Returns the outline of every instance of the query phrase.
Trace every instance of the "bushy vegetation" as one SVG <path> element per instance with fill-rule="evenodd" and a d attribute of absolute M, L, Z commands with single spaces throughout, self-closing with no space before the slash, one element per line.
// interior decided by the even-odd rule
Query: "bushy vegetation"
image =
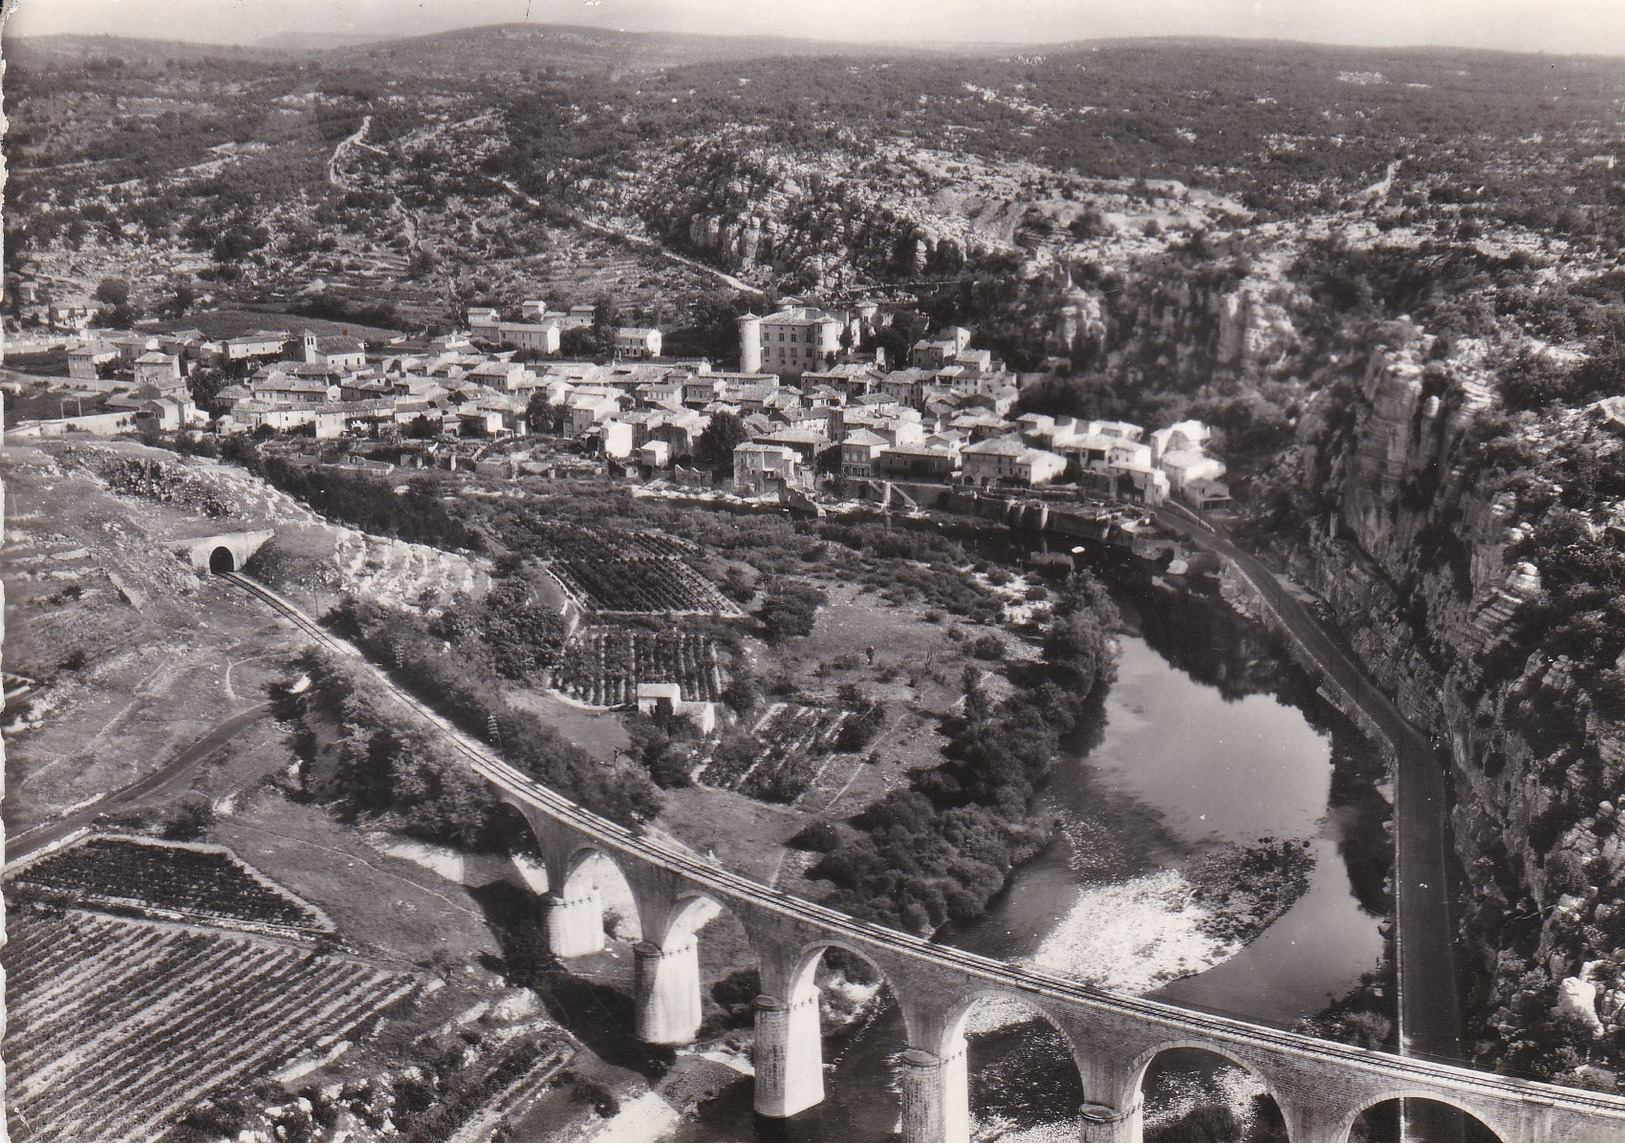
<path fill-rule="evenodd" d="M 971 703 L 939 766 L 915 776 L 907 789 L 895 790 L 852 820 L 858 833 L 829 851 L 809 873 L 835 883 L 832 904 L 854 914 L 919 931 L 981 915 L 990 899 L 1002 889 L 1011 867 L 1034 855 L 1048 840 L 1048 827 L 1030 813 L 1032 797 L 1048 773 L 1062 736 L 1083 718 L 1096 691 L 1110 679 L 1114 666 L 1110 633 L 1116 614 L 1103 586 L 1088 573 L 1070 579 L 1045 646 L 1043 678 L 999 704 L 974 712 Z"/>
<path fill-rule="evenodd" d="M 448 550 L 480 550 L 485 548 L 484 537 L 467 523 L 466 516 L 448 506 L 447 499 L 451 494 L 437 477 L 425 475 L 411 478 L 400 493 L 388 482 L 363 473 L 320 466 L 301 465 L 262 450 L 244 438 L 232 439 L 222 456 L 253 471 L 278 488 L 322 514 L 371 532 Z"/>
<path fill-rule="evenodd" d="M 608 817 L 628 824 L 635 816 L 654 816 L 659 800 L 645 775 L 601 766 L 560 734 L 502 700 L 499 679 L 487 668 L 456 653 L 417 616 L 348 598 L 325 619 L 334 629 L 350 639 L 377 664 L 395 666 L 391 674 L 404 687 L 471 736 L 492 739 L 503 758 L 547 786 Z M 492 844 L 498 811 L 486 787 L 461 763 L 432 748 L 428 741 L 398 730 L 353 678 L 318 660 L 304 667 L 324 692 L 329 708 L 345 706 L 355 694 L 360 698 L 343 719 L 356 727 L 357 738 L 345 742 L 352 751 L 351 764 L 335 782 L 339 792 L 357 811 L 398 813 L 412 832 L 473 847 Z"/>

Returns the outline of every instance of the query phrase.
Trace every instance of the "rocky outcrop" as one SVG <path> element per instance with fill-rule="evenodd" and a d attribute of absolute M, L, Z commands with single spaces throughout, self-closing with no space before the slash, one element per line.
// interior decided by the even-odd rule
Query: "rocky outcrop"
<path fill-rule="evenodd" d="M 1523 610 L 1543 598 L 1539 555 L 1513 560 L 1507 550 L 1528 528 L 1513 519 L 1516 500 L 1478 460 L 1475 425 L 1491 401 L 1483 385 L 1455 376 L 1449 364 L 1423 365 L 1428 339 L 1407 322 L 1379 328 L 1376 346 L 1340 381 L 1324 388 L 1300 426 L 1302 501 L 1315 508 L 1291 555 L 1298 575 L 1324 597 L 1355 649 L 1410 719 L 1434 731 L 1451 752 L 1455 796 L 1451 825 L 1465 878 L 1463 936 L 1478 975 L 1469 1009 L 1484 1058 L 1585 1083 L 1563 1059 L 1540 1060 L 1547 1043 L 1587 1039 L 1594 1024 L 1614 1023 L 1583 1013 L 1582 966 L 1625 958 L 1625 915 L 1607 890 L 1625 876 L 1625 832 L 1615 808 L 1625 787 L 1625 728 L 1600 716 L 1578 683 L 1569 657 L 1545 653 L 1538 636 L 1516 633 Z"/>

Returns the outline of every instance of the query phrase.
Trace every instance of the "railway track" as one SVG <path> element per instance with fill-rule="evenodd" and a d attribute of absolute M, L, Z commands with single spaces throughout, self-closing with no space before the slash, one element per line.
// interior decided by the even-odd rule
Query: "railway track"
<path fill-rule="evenodd" d="M 695 887 L 818 927 L 836 940 L 845 939 L 954 972 L 966 973 L 1046 999 L 1143 1020 L 1155 1020 L 1195 1037 L 1206 1036 L 1402 1076 L 1413 1084 L 1432 1084 L 1513 1100 L 1591 1111 L 1611 1120 L 1625 1119 L 1625 1098 L 1504 1077 L 1440 1059 L 1371 1051 L 1282 1030 L 1237 1017 L 1105 991 L 1054 973 L 1001 961 L 874 924 L 776 890 L 667 845 L 596 814 L 544 786 L 496 756 L 397 684 L 349 643 L 330 634 L 304 612 L 271 589 L 237 572 L 220 575 L 274 609 L 321 647 L 349 660 L 361 661 L 392 696 L 442 732 L 475 772 L 489 783 L 547 812 L 554 819 L 613 850 L 681 875 Z"/>

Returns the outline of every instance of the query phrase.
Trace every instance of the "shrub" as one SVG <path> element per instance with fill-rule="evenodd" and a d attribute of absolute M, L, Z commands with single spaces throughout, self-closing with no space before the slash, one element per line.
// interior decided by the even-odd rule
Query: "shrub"
<path fill-rule="evenodd" d="M 766 597 L 756 614 L 766 640 L 772 644 L 779 644 L 792 637 L 809 635 L 815 623 L 817 610 L 827 603 L 827 597 L 823 591 L 809 583 L 780 579 L 771 584 Z"/>
<path fill-rule="evenodd" d="M 985 634 L 980 636 L 968 645 L 968 650 L 972 656 L 982 660 L 996 661 L 1003 659 L 1006 653 L 1005 643 L 1001 637 L 995 634 Z"/>
<path fill-rule="evenodd" d="M 199 839 L 215 822 L 215 814 L 212 803 L 206 796 L 200 793 L 187 793 L 166 812 L 161 832 L 165 839 L 187 841 Z"/>

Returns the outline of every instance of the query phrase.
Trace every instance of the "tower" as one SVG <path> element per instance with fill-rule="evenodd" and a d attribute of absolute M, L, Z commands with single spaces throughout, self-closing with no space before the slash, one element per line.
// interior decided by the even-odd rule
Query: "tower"
<path fill-rule="evenodd" d="M 308 364 L 317 362 L 319 357 L 317 336 L 308 329 L 302 335 L 303 361 Z"/>
<path fill-rule="evenodd" d="M 762 368 L 761 329 L 761 318 L 753 313 L 748 312 L 738 318 L 740 353 L 740 371 L 744 373 L 759 373 Z"/>

